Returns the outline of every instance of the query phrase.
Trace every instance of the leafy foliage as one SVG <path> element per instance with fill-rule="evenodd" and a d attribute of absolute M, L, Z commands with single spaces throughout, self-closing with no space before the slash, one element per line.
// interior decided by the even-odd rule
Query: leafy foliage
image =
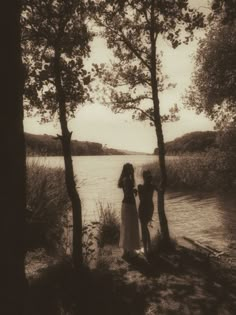
<path fill-rule="evenodd" d="M 83 245 L 83 249 L 84 263 L 88 265 L 89 266 L 97 257 L 97 243 L 98 239 L 96 235 L 97 233 L 97 228 L 99 224 L 99 222 L 94 221 L 96 222 L 92 222 L 85 224 L 84 225 L 82 229 L 83 242 L 82 247 Z"/>
<path fill-rule="evenodd" d="M 115 60 L 112 64 L 111 70 L 103 65 L 100 69 L 97 68 L 99 74 L 110 87 L 109 97 L 107 101 L 111 100 L 112 104 L 112 109 L 116 112 L 121 112 L 126 110 L 130 110 L 134 113 L 134 117 L 142 120 L 149 119 L 154 125 L 155 119 L 153 104 L 153 79 L 155 75 L 158 86 L 158 91 L 161 92 L 167 88 L 174 87 L 174 84 L 166 83 L 166 79 L 161 70 L 161 51 L 157 51 L 156 43 L 159 36 L 163 37 L 167 41 L 175 48 L 183 43 L 187 44 L 193 37 L 193 30 L 203 26 L 203 15 L 188 7 L 188 0 L 174 1 L 147 0 L 145 1 L 106 1 L 99 1 L 99 13 L 95 17 L 96 22 L 103 30 L 103 35 L 107 40 L 108 47 L 112 49 L 114 54 Z M 178 109 L 175 104 L 171 109 L 171 113 L 163 116 L 161 121 L 171 121 L 177 117 Z"/>
<path fill-rule="evenodd" d="M 210 24 L 206 36 L 200 43 L 195 60 L 195 69 L 192 80 L 185 103 L 190 107 L 194 108 L 199 113 L 204 112 L 209 117 L 216 122 L 216 128 L 224 128 L 231 125 L 235 126 L 236 118 L 236 93 L 235 89 L 236 79 L 236 63 L 235 59 L 236 43 L 236 21 L 224 25 L 218 19 Z"/>
<path fill-rule="evenodd" d="M 86 6 L 84 0 L 24 0 L 23 10 L 21 19 L 22 27 L 22 37 L 23 59 L 27 73 L 27 77 L 25 87 L 25 109 L 29 112 L 34 112 L 35 108 L 42 116 L 42 120 L 49 120 L 58 110 L 58 97 L 56 93 L 55 80 L 55 59 L 58 54 L 60 61 L 60 72 L 61 82 L 63 89 L 63 100 L 66 105 L 66 112 L 73 115 L 78 105 L 83 103 L 89 99 L 89 92 L 88 85 L 91 80 L 91 74 L 85 69 L 83 59 L 88 57 L 90 51 L 89 42 L 93 35 L 88 31 L 86 23 Z"/>
<path fill-rule="evenodd" d="M 235 21 L 236 17 L 236 1 L 234 0 L 213 0 L 212 4 L 213 16 L 213 17 L 217 17 L 217 15 L 220 15 L 220 20 L 224 23 L 222 24 L 227 24 L 232 22 Z"/>

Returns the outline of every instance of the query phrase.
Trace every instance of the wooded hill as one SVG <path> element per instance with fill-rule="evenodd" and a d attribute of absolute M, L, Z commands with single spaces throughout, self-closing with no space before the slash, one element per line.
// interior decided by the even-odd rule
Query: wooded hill
<path fill-rule="evenodd" d="M 43 135 L 37 135 L 26 133 L 25 134 L 26 145 L 27 151 L 27 156 L 42 156 L 40 155 L 48 156 L 62 156 L 62 149 L 60 140 L 50 135 L 45 134 Z M 128 154 L 123 151 L 105 147 L 99 143 L 83 141 L 72 140 L 72 155 L 76 156 L 81 155 L 121 155 Z"/>
<path fill-rule="evenodd" d="M 217 132 L 213 131 L 196 131 L 198 132 L 194 132 L 188 133 L 180 137 L 179 137 L 172 141 L 168 142 L 165 143 L 166 154 L 169 155 L 173 155 L 191 153 L 200 153 L 208 151 L 209 149 L 216 148 L 219 146 L 216 140 L 217 138 Z M 154 149 L 154 154 L 158 154 L 158 149 Z"/>

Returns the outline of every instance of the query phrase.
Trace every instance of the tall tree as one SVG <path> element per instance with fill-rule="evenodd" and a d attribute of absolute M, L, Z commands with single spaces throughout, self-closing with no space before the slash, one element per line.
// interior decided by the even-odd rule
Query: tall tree
<path fill-rule="evenodd" d="M 90 75 L 84 68 L 83 59 L 88 56 L 90 51 L 89 42 L 91 35 L 88 31 L 86 24 L 86 12 L 85 1 L 81 0 L 25 0 L 23 14 L 22 13 L 23 35 L 24 59 L 28 73 L 28 78 L 25 89 L 25 108 L 29 110 L 37 109 L 42 116 L 43 121 L 49 119 L 55 115 L 58 115 L 61 127 L 62 135 L 57 136 L 61 140 L 65 166 L 65 174 L 67 191 L 71 201 L 73 216 L 73 261 L 76 268 L 80 267 L 83 261 L 82 250 L 82 214 L 81 203 L 74 176 L 73 166 L 71 152 L 71 133 L 68 128 L 68 124 L 67 120 L 69 116 L 73 115 L 79 104 L 83 104 L 89 97 L 88 85 L 90 81 Z"/>
<path fill-rule="evenodd" d="M 1 73 L 1 95 L 0 118 L 1 145 L 0 164 L 0 200 L 1 210 L 0 231 L 1 249 L 0 270 L 1 274 L 0 289 L 1 293 L 0 298 L 0 313 L 5 314 L 16 315 L 23 314 L 23 310 L 26 285 L 24 266 L 25 247 L 24 240 L 26 193 L 25 168 L 25 154 L 23 124 L 23 110 L 22 97 L 24 80 L 23 79 L 23 71 L 21 59 L 20 38 L 20 23 L 21 1 L 15 0 L 10 2 L 6 2 L 0 14 L 0 27 L 2 47 L 0 51 Z"/>
<path fill-rule="evenodd" d="M 158 195 L 158 209 L 161 232 L 164 241 L 168 243 L 170 239 L 168 225 L 165 210 L 164 196 L 166 188 L 167 177 L 166 173 L 164 140 L 162 126 L 162 118 L 170 118 L 161 116 L 159 94 L 165 87 L 164 77 L 161 72 L 161 52 L 158 48 L 158 39 L 162 37 L 171 44 L 174 49 L 182 43 L 187 44 L 193 37 L 193 30 L 203 26 L 203 15 L 188 7 L 188 0 L 173 0 L 168 1 L 158 0 L 132 0 L 126 1 L 108 0 L 99 2 L 98 7 L 99 14 L 95 16 L 96 21 L 99 26 L 103 28 L 103 36 L 107 39 L 108 47 L 113 49 L 115 59 L 113 64 L 112 71 L 106 72 L 105 81 L 114 88 L 110 94 L 110 98 L 113 104 L 113 110 L 118 111 L 131 110 L 142 119 L 149 118 L 154 125 L 157 138 L 157 143 L 159 150 L 159 161 L 161 180 Z M 173 108 L 170 116 L 175 113 L 176 108 Z M 100 75 L 104 74 L 104 69 L 101 69 Z"/>
<path fill-rule="evenodd" d="M 236 20 L 226 24 L 222 24 L 222 20 L 217 18 L 217 20 L 213 20 L 209 26 L 208 30 L 204 39 L 201 40 L 199 46 L 195 59 L 195 69 L 192 78 L 192 83 L 187 94 L 185 102 L 188 106 L 195 109 L 198 113 L 203 112 L 209 117 L 216 122 L 216 126 L 219 128 L 224 128 L 230 126 L 236 126 L 236 92 L 235 88 L 236 82 L 236 60 L 235 56 L 236 46 Z"/>

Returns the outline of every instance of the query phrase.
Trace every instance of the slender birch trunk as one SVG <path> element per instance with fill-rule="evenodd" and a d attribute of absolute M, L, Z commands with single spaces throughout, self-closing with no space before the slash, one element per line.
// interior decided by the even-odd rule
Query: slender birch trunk
<path fill-rule="evenodd" d="M 80 197 L 78 192 L 76 188 L 76 183 L 74 175 L 72 158 L 71 149 L 71 132 L 69 132 L 68 127 L 66 114 L 66 110 L 65 97 L 61 80 L 60 65 L 60 52 L 56 50 L 55 57 L 55 83 L 56 87 L 57 101 L 59 105 L 59 117 L 61 128 L 62 134 L 60 137 L 63 152 L 65 168 L 65 174 L 66 186 L 69 197 L 71 201 L 72 206 L 73 222 L 73 235 L 72 256 L 74 265 L 76 269 L 80 269 L 83 263 L 82 246 L 82 210 Z"/>

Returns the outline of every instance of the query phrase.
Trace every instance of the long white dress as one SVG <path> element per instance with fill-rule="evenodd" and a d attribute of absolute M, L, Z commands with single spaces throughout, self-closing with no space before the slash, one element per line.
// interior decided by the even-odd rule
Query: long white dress
<path fill-rule="evenodd" d="M 138 214 L 134 196 L 133 191 L 133 186 L 131 180 L 127 178 L 123 179 L 123 184 L 124 198 L 122 203 L 121 212 L 121 218 L 120 235 L 120 239 L 119 246 L 123 248 L 123 249 L 127 251 L 131 251 L 140 249 L 140 238 L 139 229 Z"/>

